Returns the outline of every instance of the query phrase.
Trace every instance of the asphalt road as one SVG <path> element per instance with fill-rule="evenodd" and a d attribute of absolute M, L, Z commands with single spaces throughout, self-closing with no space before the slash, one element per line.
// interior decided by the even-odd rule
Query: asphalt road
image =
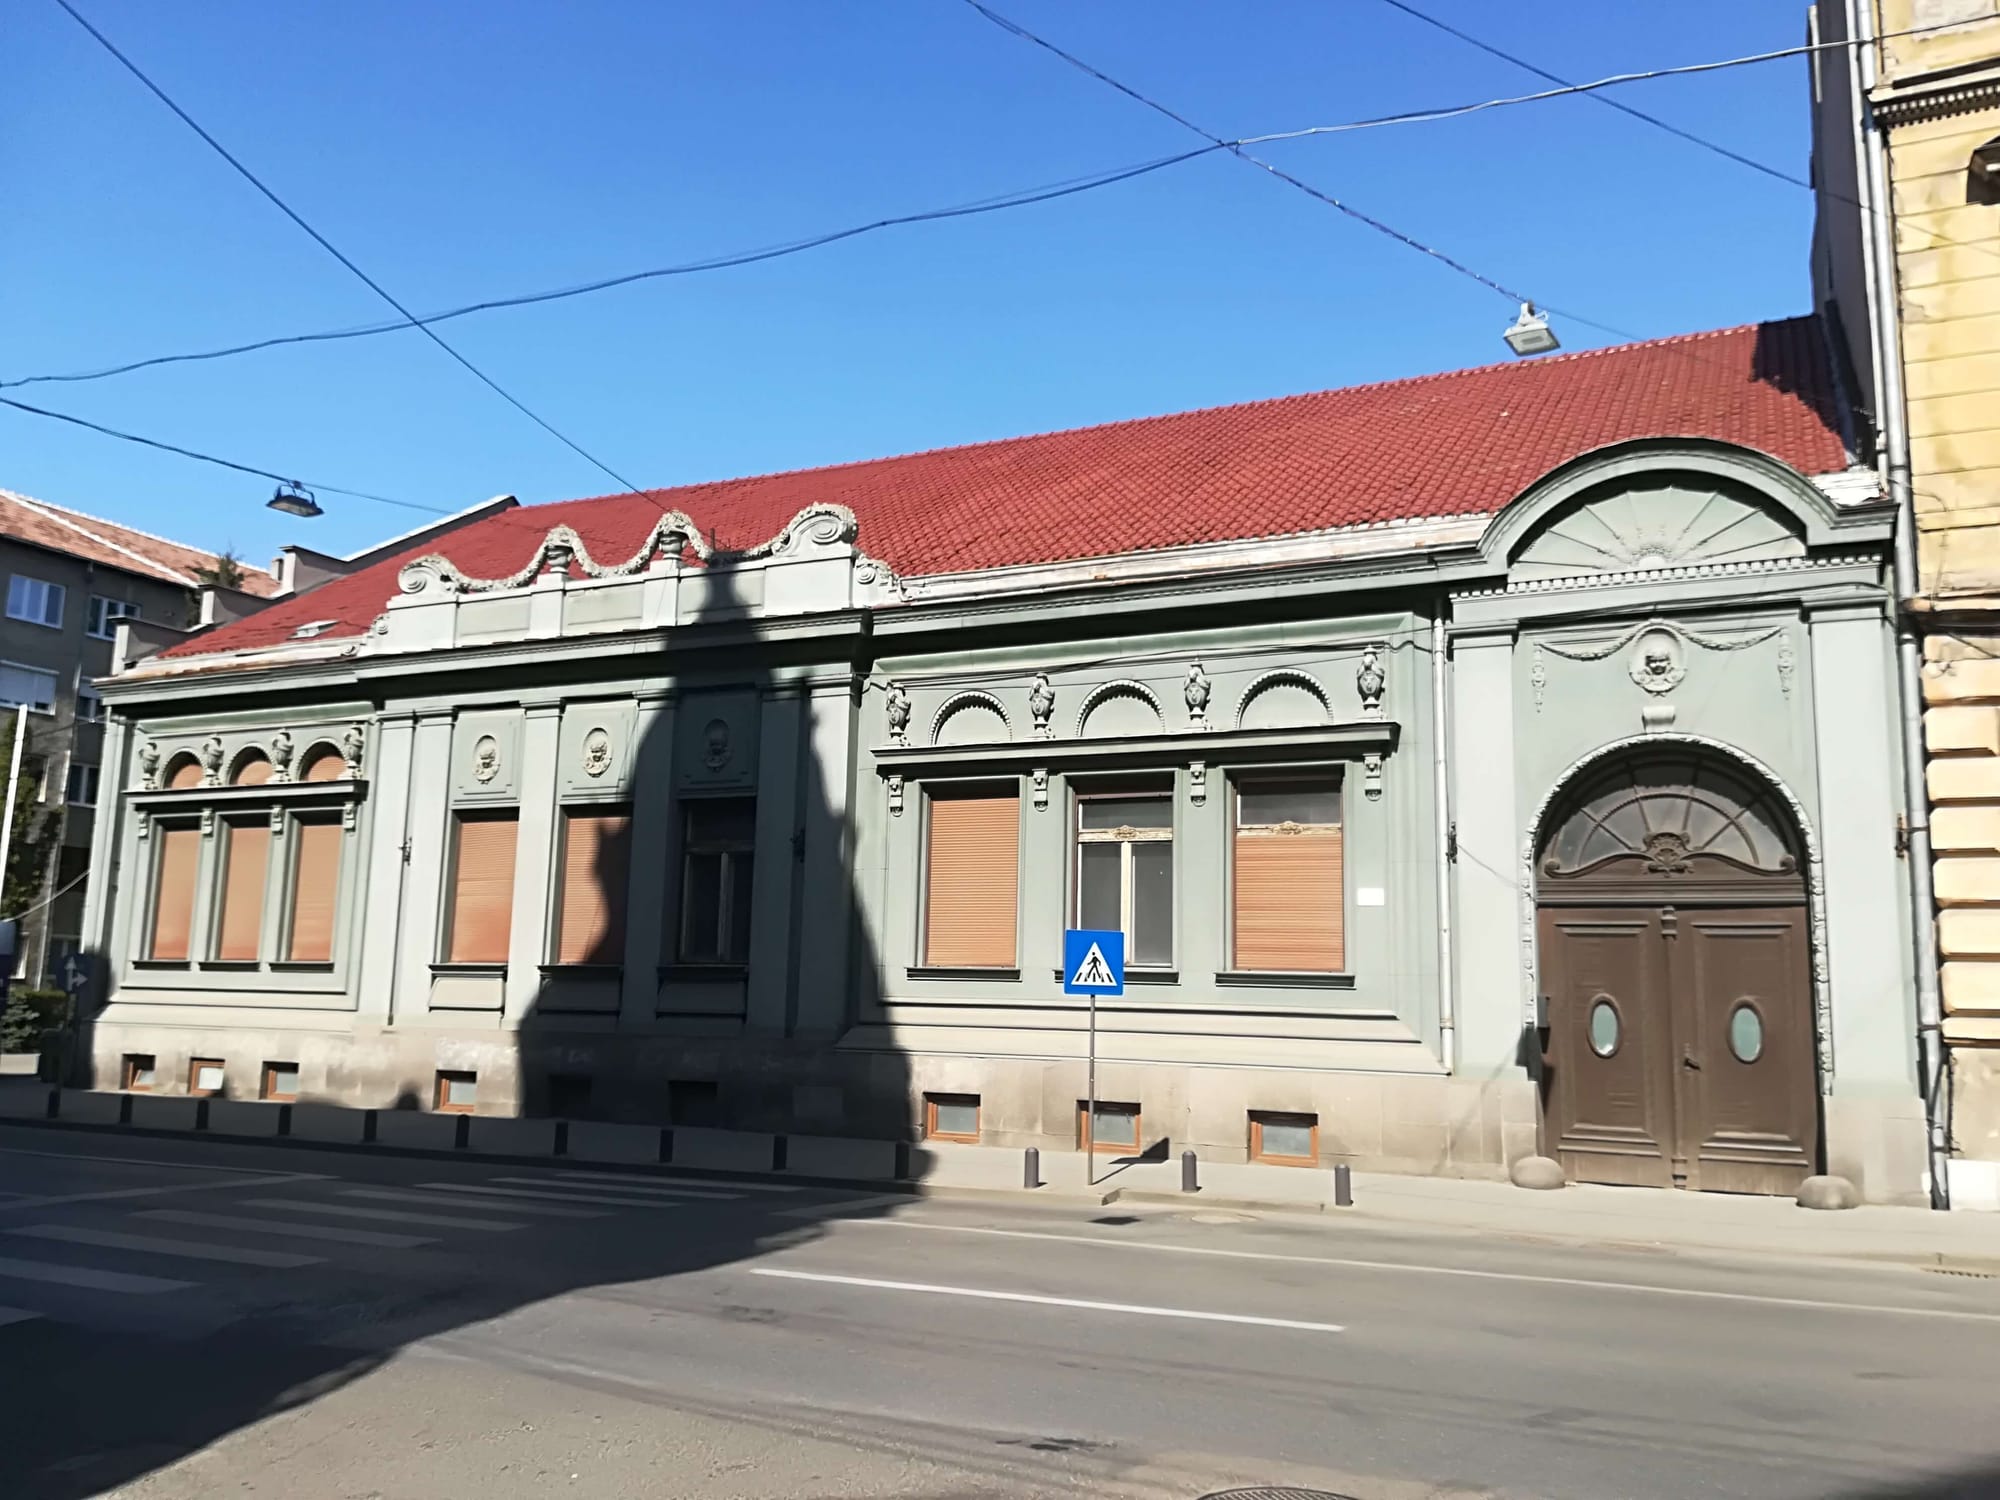
<path fill-rule="evenodd" d="M 604 1497 L 1131 1495 L 1189 1497 L 1253 1483 L 1314 1487 L 1372 1500 L 1428 1495 L 1814 1497 L 2000 1495 L 2000 1282 L 1889 1267 L 1597 1250 L 1248 1215 L 907 1199 L 781 1184 L 506 1165 L 26 1128 L 0 1128 L 0 1496 L 22 1500 L 118 1493 L 179 1500 L 233 1493 L 313 1500 Z"/>

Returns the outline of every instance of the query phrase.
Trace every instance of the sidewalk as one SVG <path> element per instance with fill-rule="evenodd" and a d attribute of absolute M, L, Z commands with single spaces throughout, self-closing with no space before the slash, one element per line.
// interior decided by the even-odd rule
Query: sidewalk
<path fill-rule="evenodd" d="M 766 1175 L 915 1194 L 1035 1202 L 1162 1204 L 1198 1211 L 1311 1214 L 1331 1224 L 1660 1250 L 1886 1261 L 2000 1280 L 2000 1215 L 1870 1206 L 1828 1213 L 1799 1208 L 1791 1200 L 1588 1186 L 1536 1193 L 1503 1182 L 1355 1173 L 1352 1207 L 1333 1207 L 1333 1172 L 1255 1164 L 1199 1163 L 1199 1191 L 1180 1192 L 1180 1159 L 1136 1163 L 1100 1156 L 1091 1184 L 1078 1152 L 1041 1157 L 1039 1188 L 1024 1187 L 1024 1154 L 1018 1150 L 937 1143 L 912 1144 L 749 1132 L 514 1119 L 62 1090 L 50 1115 L 50 1090 L 30 1078 L 0 1077 L 0 1121 L 154 1135 L 187 1133 L 254 1143 L 522 1160 L 567 1159 L 599 1165 Z"/>

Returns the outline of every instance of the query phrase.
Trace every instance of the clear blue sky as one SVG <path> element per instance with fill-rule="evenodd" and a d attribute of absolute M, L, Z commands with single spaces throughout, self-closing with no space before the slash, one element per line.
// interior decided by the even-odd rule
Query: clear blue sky
<path fill-rule="evenodd" d="M 1143 161 L 1197 144 L 1178 128 L 994 27 L 957 0 L 674 4 L 632 0 L 286 0 L 75 0 L 80 9 L 335 243 L 419 312 L 735 250 Z M 1054 204 L 881 233 L 780 261 L 451 322 L 444 336 L 611 467 L 647 486 L 791 468 L 1493 362 L 1512 306 L 1232 159 L 1218 155 Z M 260 198 L 49 0 L 13 0 L 0 27 L 0 380 L 379 319 L 388 309 Z M 1529 294 L 1648 337 L 1805 311 L 1811 198 L 1580 97 L 1472 116 L 1270 147 L 1284 167 Z M 613 485 L 409 330 L 6 395 L 281 471 L 452 509 L 506 491 L 532 502 L 605 492 Z M 1224 135 L 1245 135 L 1531 90 L 1537 79 L 1371 0 L 1257 4 L 995 0 L 995 7 Z M 287 540 L 344 552 L 421 522 L 413 513 L 335 496 L 313 523 L 267 511 L 268 485 L 0 408 L 0 484 L 262 562 Z M 1569 78 L 1779 49 L 1803 40 L 1804 0 L 1677 0 L 1671 4 L 1426 0 L 1432 12 Z M 1803 177 L 1808 151 L 1807 65 L 1791 60 L 1622 88 L 1619 97 Z M 1567 348 L 1617 341 L 1559 322 Z"/>

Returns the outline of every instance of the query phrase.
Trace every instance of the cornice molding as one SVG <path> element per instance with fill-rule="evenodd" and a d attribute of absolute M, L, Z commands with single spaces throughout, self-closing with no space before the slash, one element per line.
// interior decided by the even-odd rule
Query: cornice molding
<path fill-rule="evenodd" d="M 1988 76 L 1966 80 L 1901 84 L 1871 100 L 1872 108 L 1882 124 L 1891 129 L 1961 114 L 2000 107 L 2000 72 Z"/>

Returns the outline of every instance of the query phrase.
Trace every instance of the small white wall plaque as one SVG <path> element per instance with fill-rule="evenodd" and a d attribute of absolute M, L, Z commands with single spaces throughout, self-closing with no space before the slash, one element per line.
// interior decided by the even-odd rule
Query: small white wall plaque
<path fill-rule="evenodd" d="M 1380 887 L 1358 887 L 1356 893 L 1356 905 L 1364 907 L 1381 907 L 1386 905 L 1386 890 Z"/>

